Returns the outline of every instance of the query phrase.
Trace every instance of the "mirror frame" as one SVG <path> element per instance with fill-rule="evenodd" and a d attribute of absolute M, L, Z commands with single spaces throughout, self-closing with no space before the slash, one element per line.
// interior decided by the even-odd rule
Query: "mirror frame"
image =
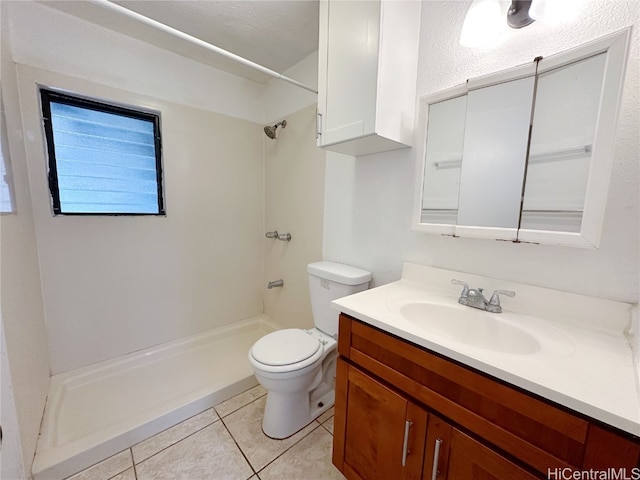
<path fill-rule="evenodd" d="M 475 89 L 519 79 L 536 74 L 536 62 L 471 79 L 465 84 L 421 97 L 419 103 L 418 138 L 416 152 L 416 178 L 412 230 L 435 234 L 465 237 L 592 248 L 599 248 L 613 163 L 616 127 L 626 68 L 627 54 L 631 31 L 631 27 L 569 50 L 538 60 L 537 65 L 537 75 L 605 52 L 607 57 L 603 74 L 602 93 L 600 100 L 596 128 L 593 140 L 581 227 L 580 232 L 569 232 L 518 228 L 512 229 L 445 224 L 421 223 L 423 190 L 426 164 L 426 148 L 429 105 L 464 95 Z"/>

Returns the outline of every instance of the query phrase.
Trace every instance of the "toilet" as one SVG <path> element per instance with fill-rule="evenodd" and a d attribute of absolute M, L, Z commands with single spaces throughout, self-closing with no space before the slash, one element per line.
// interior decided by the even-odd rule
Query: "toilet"
<path fill-rule="evenodd" d="M 258 340 L 249 351 L 249 359 L 258 382 L 268 391 L 262 426 L 263 432 L 271 438 L 280 439 L 291 436 L 333 406 L 335 397 L 335 376 L 337 353 L 338 311 L 331 307 L 331 301 L 367 289 L 372 274 L 365 270 L 337 263 L 324 261 L 309 264 L 307 269 L 312 310 L 315 327 L 309 330 L 297 329 L 285 329 L 270 333 Z"/>

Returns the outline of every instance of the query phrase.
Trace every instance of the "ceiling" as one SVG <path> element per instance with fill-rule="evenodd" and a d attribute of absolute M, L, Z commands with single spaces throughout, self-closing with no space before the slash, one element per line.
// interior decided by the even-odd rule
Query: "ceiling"
<path fill-rule="evenodd" d="M 115 0 L 114 3 L 193 36 L 280 73 L 286 70 L 318 49 L 318 0 Z M 61 1 L 41 1 L 45 5 L 141 40 L 212 66 L 255 81 L 264 82 L 271 78 L 266 75 L 232 61 L 203 48 L 101 6 L 99 2 L 67 0 Z"/>

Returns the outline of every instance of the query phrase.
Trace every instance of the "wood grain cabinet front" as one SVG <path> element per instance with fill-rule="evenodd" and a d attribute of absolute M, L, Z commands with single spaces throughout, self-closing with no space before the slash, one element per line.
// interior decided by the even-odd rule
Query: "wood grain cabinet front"
<path fill-rule="evenodd" d="M 611 469 L 631 475 L 640 472 L 640 439 L 577 414 L 502 382 L 342 314 L 340 319 L 339 356 L 337 367 L 333 462 L 347 478 L 364 480 L 393 479 L 461 480 L 490 479 L 500 480 L 549 478 L 559 473 Z"/>
<path fill-rule="evenodd" d="M 424 448 L 427 419 L 427 412 L 402 396 L 343 360 L 338 359 L 338 368 L 346 396 L 349 400 L 348 410 L 341 410 L 340 422 L 344 433 L 340 436 L 341 448 L 335 450 L 335 454 L 341 457 L 337 460 L 348 478 L 361 479 L 375 478 L 404 480 L 421 478 L 422 464 L 422 453 Z"/>

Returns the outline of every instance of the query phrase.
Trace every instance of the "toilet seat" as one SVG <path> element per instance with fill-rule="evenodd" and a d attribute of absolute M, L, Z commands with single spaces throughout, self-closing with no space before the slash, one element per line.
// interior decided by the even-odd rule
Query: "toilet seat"
<path fill-rule="evenodd" d="M 285 329 L 270 333 L 258 340 L 250 350 L 251 357 L 260 364 L 263 370 L 272 372 L 297 370 L 312 364 L 322 356 L 323 347 L 320 341 L 301 329 Z"/>

